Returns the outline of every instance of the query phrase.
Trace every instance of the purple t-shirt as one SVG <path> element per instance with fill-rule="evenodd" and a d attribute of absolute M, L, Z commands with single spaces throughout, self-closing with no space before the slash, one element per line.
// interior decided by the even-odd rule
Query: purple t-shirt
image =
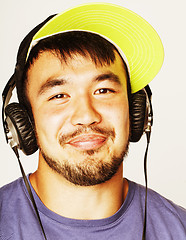
<path fill-rule="evenodd" d="M 47 240 L 88 240 L 96 240 L 100 239 L 113 240 L 137 240 L 142 239 L 144 205 L 145 191 L 144 187 L 129 180 L 129 190 L 126 198 L 120 209 L 111 217 L 99 220 L 78 220 L 66 218 L 54 213 L 45 207 L 33 189 L 32 189 L 43 225 L 47 236 Z M 22 178 L 19 179 L 5 186 L 0 189 L 0 240 L 39 240 L 44 238 L 39 225 L 31 202 Z M 147 232 L 146 239 L 149 240 L 186 240 L 186 210 L 178 206 L 167 200 L 152 190 L 148 190 Z"/>

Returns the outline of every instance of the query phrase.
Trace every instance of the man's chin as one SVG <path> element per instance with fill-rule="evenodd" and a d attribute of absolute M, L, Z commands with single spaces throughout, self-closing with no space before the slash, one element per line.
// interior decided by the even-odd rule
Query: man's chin
<path fill-rule="evenodd" d="M 121 150 L 119 155 L 118 152 L 120 151 L 114 151 L 111 147 L 107 141 L 107 144 L 102 145 L 100 148 L 80 151 L 78 151 L 74 148 L 69 146 L 67 147 L 63 147 L 63 151 L 59 151 L 59 153 L 54 156 L 50 157 L 47 153 L 41 150 L 43 158 L 51 169 L 62 176 L 68 181 L 76 185 L 83 186 L 91 186 L 103 183 L 111 179 L 117 172 L 120 166 L 123 161 L 123 159 L 128 152 L 128 143 L 122 152 Z"/>
<path fill-rule="evenodd" d="M 118 158 L 113 156 L 113 158 L 106 156 L 105 155 L 105 159 L 101 156 L 102 157 L 98 157 L 99 153 L 95 159 L 94 154 L 96 153 L 90 152 L 85 154 L 81 158 L 75 159 L 69 158 L 65 160 L 62 162 L 58 161 L 54 161 L 54 160 L 44 155 L 44 159 L 50 168 L 63 177 L 68 181 L 74 184 L 74 185 L 85 186 L 91 186 L 103 183 L 111 179 L 117 172 L 120 166 L 123 161 L 123 156 L 118 157 Z"/>

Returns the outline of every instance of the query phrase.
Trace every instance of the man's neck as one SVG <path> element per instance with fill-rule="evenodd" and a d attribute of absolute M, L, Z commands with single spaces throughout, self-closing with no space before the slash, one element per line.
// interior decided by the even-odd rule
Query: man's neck
<path fill-rule="evenodd" d="M 54 170 L 47 169 L 47 171 L 43 171 L 43 165 L 42 167 L 42 171 L 40 170 L 41 166 L 39 166 L 38 170 L 30 176 L 30 180 L 33 187 L 41 200 L 47 208 L 56 213 L 65 217 L 76 219 L 101 219 L 106 218 L 111 216 L 118 211 L 122 204 L 127 194 L 128 190 L 128 184 L 127 180 L 123 179 L 123 165 L 121 165 L 118 171 L 111 179 L 104 183 L 93 186 L 78 186 L 68 182 L 68 181 L 58 174 L 53 171 Z"/>

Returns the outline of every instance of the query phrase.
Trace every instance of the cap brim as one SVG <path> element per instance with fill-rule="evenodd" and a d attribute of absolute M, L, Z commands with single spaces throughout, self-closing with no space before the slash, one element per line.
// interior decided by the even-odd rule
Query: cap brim
<path fill-rule="evenodd" d="M 91 3 L 77 6 L 57 15 L 42 27 L 34 37 L 33 40 L 36 40 L 65 31 L 80 30 L 94 32 L 104 36 L 113 42 L 122 50 L 128 61 L 130 73 L 132 93 L 136 92 L 146 86 L 156 75 L 159 71 L 163 63 L 164 55 L 163 45 L 160 38 L 157 33 L 151 25 L 141 17 L 135 13 L 123 7 L 117 5 L 105 3 Z"/>

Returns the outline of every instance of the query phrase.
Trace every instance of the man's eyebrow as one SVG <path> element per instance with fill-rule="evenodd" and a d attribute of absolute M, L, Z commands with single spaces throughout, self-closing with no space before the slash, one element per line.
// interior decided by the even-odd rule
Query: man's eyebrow
<path fill-rule="evenodd" d="M 65 79 L 61 78 L 59 79 L 55 79 L 49 78 L 44 84 L 43 83 L 39 89 L 38 94 L 38 95 L 42 95 L 43 94 L 48 90 L 56 86 L 60 86 L 68 83 L 70 82 Z M 121 82 L 118 76 L 115 74 L 111 72 L 106 73 L 100 74 L 93 79 L 93 82 L 99 82 L 109 80 L 107 81 L 113 82 L 117 84 L 121 85 Z"/>
<path fill-rule="evenodd" d="M 95 78 L 93 81 L 98 82 L 102 81 L 106 81 L 107 80 L 118 84 L 121 85 L 121 82 L 118 76 L 118 75 L 115 74 L 111 72 L 107 72 L 109 73 L 104 73 L 97 76 Z"/>
<path fill-rule="evenodd" d="M 43 94 L 48 90 L 56 86 L 59 86 L 67 84 L 67 80 L 63 79 L 48 79 L 44 84 L 43 83 L 39 89 L 38 94 L 38 95 L 42 95 Z"/>

